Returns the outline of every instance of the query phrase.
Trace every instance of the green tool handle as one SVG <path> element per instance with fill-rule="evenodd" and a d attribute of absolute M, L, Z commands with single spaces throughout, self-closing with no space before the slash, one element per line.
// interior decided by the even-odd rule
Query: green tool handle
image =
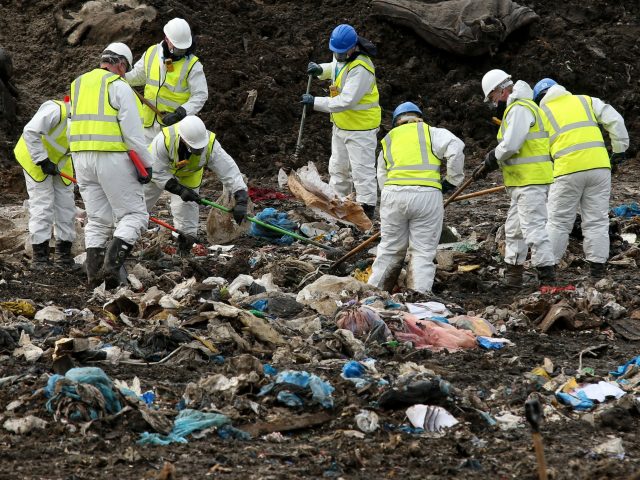
<path fill-rule="evenodd" d="M 294 232 L 269 224 L 247 214 L 246 218 L 247 220 L 260 226 L 285 235 L 290 236 L 305 243 L 311 244 L 329 251 L 334 251 L 334 248 L 304 237 Z M 231 213 L 233 210 L 216 203 L 203 198 L 201 198 L 200 203 L 218 209 L 227 213 Z"/>

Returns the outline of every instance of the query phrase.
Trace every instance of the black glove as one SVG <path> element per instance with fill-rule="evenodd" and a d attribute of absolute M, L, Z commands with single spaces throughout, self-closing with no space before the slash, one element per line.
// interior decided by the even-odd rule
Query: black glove
<path fill-rule="evenodd" d="M 57 165 L 52 162 L 48 159 L 48 158 L 38 164 L 38 166 L 42 169 L 43 173 L 47 174 L 48 175 L 59 175 L 59 172 L 57 168 Z"/>
<path fill-rule="evenodd" d="M 441 185 L 443 194 L 446 194 L 455 190 L 457 187 L 449 182 L 445 179 L 444 178 Z"/>
<path fill-rule="evenodd" d="M 618 169 L 618 167 L 622 165 L 626 159 L 626 153 L 624 152 L 621 152 L 617 153 L 612 153 L 610 157 L 611 169 L 611 173 L 616 173 Z"/>
<path fill-rule="evenodd" d="M 313 106 L 314 104 L 314 96 L 306 93 L 302 95 L 301 103 L 305 105 L 308 105 Z"/>
<path fill-rule="evenodd" d="M 148 176 L 142 176 L 138 171 L 137 179 L 139 183 L 144 184 L 148 184 L 152 179 L 152 167 L 146 167 L 147 175 Z"/>
<path fill-rule="evenodd" d="M 493 149 L 489 152 L 488 152 L 484 160 L 484 163 L 485 169 L 488 173 L 492 171 L 497 170 L 499 167 L 497 159 L 495 153 L 495 149 Z"/>
<path fill-rule="evenodd" d="M 247 212 L 248 194 L 247 190 L 239 190 L 234 193 L 234 197 L 236 202 L 232 210 L 234 219 L 239 226 L 246 216 Z"/>
<path fill-rule="evenodd" d="M 319 76 L 323 73 L 323 69 L 321 66 L 314 62 L 309 62 L 307 69 L 307 74 L 317 78 Z"/>
<path fill-rule="evenodd" d="M 186 110 L 180 105 L 174 112 L 165 114 L 162 118 L 162 123 L 167 126 L 173 125 L 181 120 L 186 117 Z"/>
<path fill-rule="evenodd" d="M 201 199 L 198 193 L 180 184 L 175 177 L 167 181 L 164 188 L 167 191 L 173 194 L 180 196 L 183 201 L 191 201 L 199 203 Z"/>

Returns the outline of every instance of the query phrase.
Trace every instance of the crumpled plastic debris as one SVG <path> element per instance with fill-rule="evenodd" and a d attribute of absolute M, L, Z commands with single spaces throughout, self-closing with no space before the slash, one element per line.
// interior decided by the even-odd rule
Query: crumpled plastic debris
<path fill-rule="evenodd" d="M 359 306 L 356 304 L 345 309 L 337 313 L 336 318 L 336 324 L 339 329 L 346 329 L 352 331 L 357 337 L 368 336 L 373 340 L 383 342 L 392 335 L 391 332 L 376 310 L 365 305 Z"/>
<path fill-rule="evenodd" d="M 595 455 L 613 457 L 618 459 L 623 460 L 625 456 L 625 451 L 622 442 L 622 438 L 616 437 L 608 440 L 596 446 L 591 452 Z"/>
<path fill-rule="evenodd" d="M 291 196 L 287 194 L 268 188 L 258 187 L 249 187 L 248 192 L 249 196 L 253 202 L 260 202 L 266 200 L 279 200 L 291 198 Z"/>
<path fill-rule="evenodd" d="M 294 231 L 298 228 L 297 224 L 288 218 L 288 214 L 269 207 L 256 214 L 255 218 L 261 221 L 290 231 Z M 294 238 L 288 235 L 284 235 L 256 224 L 252 222 L 249 232 L 252 236 L 268 240 L 273 243 L 284 245 L 289 245 L 294 242 Z"/>
<path fill-rule="evenodd" d="M 622 377 L 635 367 L 640 367 L 640 355 L 631 359 L 624 364 L 618 367 L 614 370 L 608 373 L 614 377 Z"/>
<path fill-rule="evenodd" d="M 301 407 L 305 405 L 305 401 L 301 395 L 307 396 L 310 391 L 312 402 L 317 403 L 328 409 L 333 408 L 333 402 L 332 393 L 335 389 L 329 383 L 324 381 L 316 375 L 305 371 L 286 370 L 277 374 L 273 382 L 263 387 L 257 395 L 262 396 L 272 393 L 276 393 L 277 400 L 291 407 Z"/>
<path fill-rule="evenodd" d="M 46 421 L 32 415 L 30 415 L 20 418 L 9 418 L 4 422 L 3 427 L 6 430 L 19 435 L 25 434 L 37 429 L 44 429 L 47 425 Z"/>
<path fill-rule="evenodd" d="M 103 370 L 97 367 L 81 367 L 71 369 L 63 376 L 55 374 L 50 377 L 44 390 L 45 396 L 49 399 L 46 403 L 46 409 L 57 417 L 63 417 L 73 421 L 92 420 L 108 414 L 118 413 L 122 408 L 122 396 L 115 388 L 113 383 Z"/>
<path fill-rule="evenodd" d="M 369 410 L 362 410 L 355 416 L 356 424 L 361 431 L 365 433 L 371 433 L 375 431 L 379 428 L 379 419 L 378 415 L 374 412 Z"/>
<path fill-rule="evenodd" d="M 8 310 L 16 315 L 22 315 L 28 318 L 33 318 L 36 313 L 36 306 L 32 300 L 22 299 L 16 299 L 18 300 L 10 301 L 0 302 L 0 308 Z"/>
<path fill-rule="evenodd" d="M 296 301 L 304 305 L 308 305 L 322 315 L 334 315 L 338 309 L 338 302 L 342 301 L 346 298 L 350 299 L 366 291 L 375 290 L 375 288 L 352 277 L 341 277 L 330 275 L 323 275 L 312 283 L 303 288 L 297 295 Z"/>
<path fill-rule="evenodd" d="M 194 432 L 211 428 L 217 428 L 219 436 L 224 438 L 230 436 L 240 439 L 249 439 L 250 437 L 246 432 L 236 429 L 231 426 L 231 420 L 225 415 L 219 413 L 205 412 L 189 409 L 182 409 L 174 421 L 174 426 L 171 432 L 167 435 L 163 435 L 156 433 L 143 432 L 137 442 L 140 445 L 168 445 L 174 443 L 188 443 L 186 437 Z"/>
<path fill-rule="evenodd" d="M 402 408 L 417 404 L 427 404 L 440 403 L 449 397 L 454 390 L 451 384 L 447 381 L 438 376 L 422 374 L 408 376 L 391 389 L 385 391 L 379 398 L 377 402 L 379 407 L 383 409 L 391 409 Z"/>
<path fill-rule="evenodd" d="M 462 349 L 472 349 L 477 347 L 476 337 L 470 332 L 466 330 L 460 330 L 453 326 L 440 322 L 428 320 L 420 320 L 408 313 L 403 312 L 405 331 L 394 331 L 394 336 L 401 341 L 411 341 L 416 349 L 427 348 L 431 350 L 438 351 L 445 348 L 450 351 L 454 351 Z"/>
<path fill-rule="evenodd" d="M 421 404 L 410 406 L 406 411 L 407 417 L 412 425 L 417 428 L 421 428 L 428 432 L 440 432 L 445 429 L 453 426 L 459 423 L 447 410 L 439 406 L 432 406 Z"/>
<path fill-rule="evenodd" d="M 596 384 L 585 384 L 574 388 L 570 387 L 576 383 L 570 381 L 561 391 L 556 392 L 557 398 L 577 411 L 586 411 L 590 410 L 595 406 L 595 402 L 600 403 L 604 402 L 609 398 L 617 399 L 625 395 L 625 392 L 615 384 L 610 382 L 601 381 Z"/>
<path fill-rule="evenodd" d="M 499 350 L 508 346 L 512 346 L 515 344 L 508 339 L 500 338 L 493 338 L 481 336 L 477 336 L 477 342 L 480 347 L 489 350 Z"/>
<path fill-rule="evenodd" d="M 460 329 L 468 330 L 479 336 L 490 337 L 494 336 L 497 332 L 494 326 L 486 320 L 480 317 L 464 315 L 458 315 L 448 320 L 449 323 Z"/>
<path fill-rule="evenodd" d="M 431 301 L 432 302 L 416 303 L 406 303 L 406 306 L 409 312 L 417 318 L 422 319 L 429 318 L 429 319 L 446 317 L 451 315 L 451 312 L 447 309 L 445 305 L 439 302 Z"/>
<path fill-rule="evenodd" d="M 22 331 L 18 343 L 19 347 L 13 352 L 13 356 L 18 357 L 23 356 L 27 362 L 35 362 L 41 357 L 44 352 L 41 348 L 31 343 L 30 336 L 24 331 Z"/>
<path fill-rule="evenodd" d="M 640 208 L 636 202 L 628 204 L 623 204 L 613 208 L 611 210 L 615 216 L 620 217 L 629 218 L 640 215 Z"/>

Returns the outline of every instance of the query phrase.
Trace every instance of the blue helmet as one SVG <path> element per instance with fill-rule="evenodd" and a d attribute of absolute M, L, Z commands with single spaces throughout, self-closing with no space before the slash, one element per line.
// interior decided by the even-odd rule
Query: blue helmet
<path fill-rule="evenodd" d="M 539 102 L 541 98 L 543 93 L 551 87 L 558 84 L 555 80 L 549 78 L 545 78 L 536 83 L 533 90 L 533 97 L 534 101 Z"/>
<path fill-rule="evenodd" d="M 419 107 L 415 104 L 411 102 L 404 102 L 397 106 L 393 113 L 392 123 L 392 127 L 395 127 L 398 117 L 404 114 L 412 112 L 419 114 L 422 118 L 422 112 Z"/>
<path fill-rule="evenodd" d="M 356 45 L 358 37 L 356 31 L 351 25 L 345 24 L 341 24 L 334 28 L 330 38 L 329 47 L 332 52 L 339 53 L 344 53 L 348 51 Z"/>

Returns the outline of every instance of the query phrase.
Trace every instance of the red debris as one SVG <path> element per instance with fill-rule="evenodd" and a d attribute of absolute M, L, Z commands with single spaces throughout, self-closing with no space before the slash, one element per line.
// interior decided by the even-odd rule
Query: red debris
<path fill-rule="evenodd" d="M 292 198 L 292 196 L 272 189 L 267 188 L 253 187 L 249 187 L 248 192 L 250 197 L 253 202 L 258 202 L 266 200 L 285 199 Z"/>
<path fill-rule="evenodd" d="M 544 285 L 540 287 L 540 292 L 543 294 L 556 294 L 561 292 L 570 291 L 575 291 L 576 287 L 574 285 L 560 286 L 548 286 Z"/>

